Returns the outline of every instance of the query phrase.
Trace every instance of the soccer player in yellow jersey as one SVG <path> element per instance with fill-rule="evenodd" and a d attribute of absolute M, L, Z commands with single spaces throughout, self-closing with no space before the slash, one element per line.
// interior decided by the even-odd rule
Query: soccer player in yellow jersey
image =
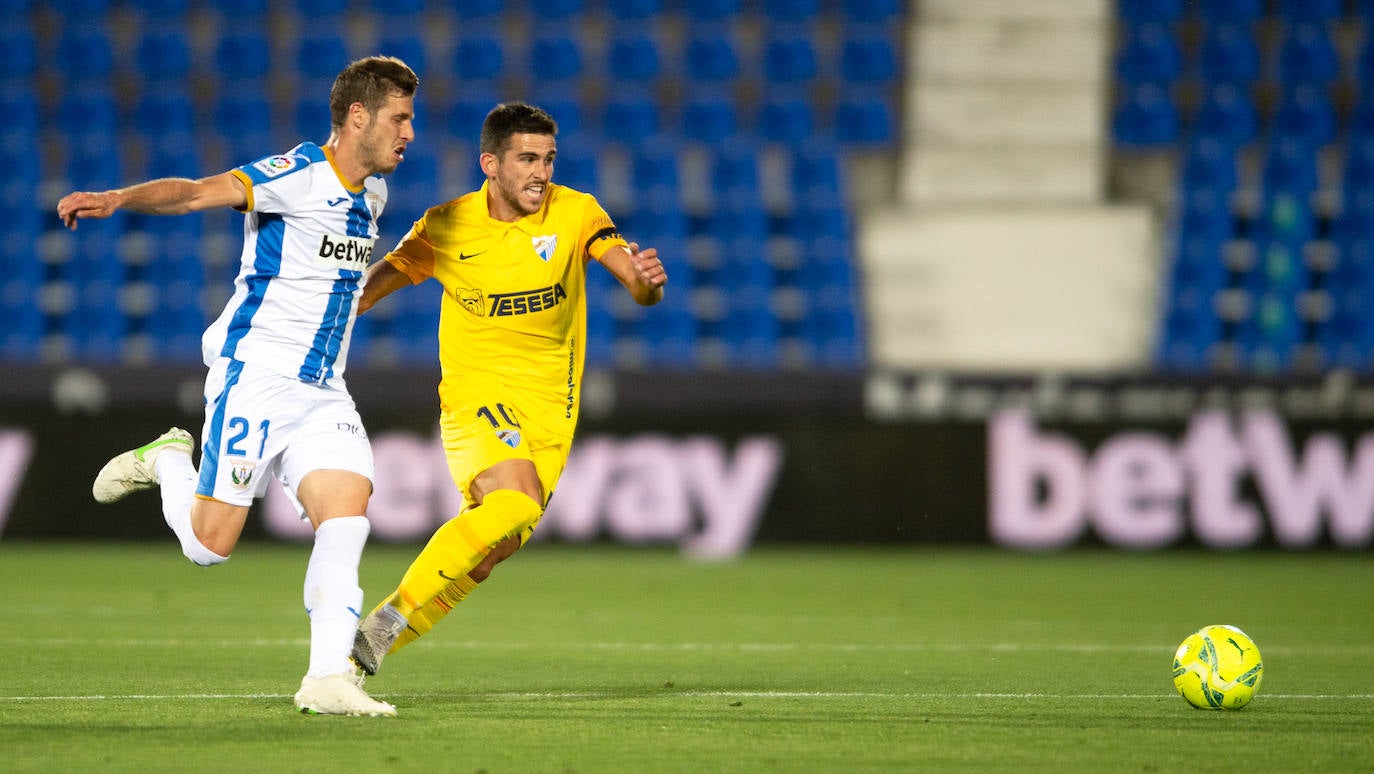
<path fill-rule="evenodd" d="M 667 277 L 656 250 L 626 242 L 593 196 L 551 182 L 556 152 L 556 123 L 544 110 L 522 103 L 503 103 L 488 113 L 481 132 L 479 163 L 487 179 L 481 189 L 428 210 L 394 250 L 368 268 L 360 313 L 398 288 L 436 277 L 444 289 L 439 329 L 441 432 L 450 472 L 466 499 L 464 511 L 440 527 L 405 573 L 397 589 L 360 624 L 351 656 L 366 673 L 375 674 L 384 656 L 424 634 L 530 537 L 566 463 L 579 413 L 586 333 L 585 277 L 592 261 L 610 271 L 641 306 L 659 303 Z"/>

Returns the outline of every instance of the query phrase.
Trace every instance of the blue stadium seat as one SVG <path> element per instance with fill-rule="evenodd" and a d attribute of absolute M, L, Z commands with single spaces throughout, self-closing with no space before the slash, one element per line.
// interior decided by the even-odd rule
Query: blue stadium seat
<path fill-rule="evenodd" d="M 380 55 L 393 56 L 401 59 L 417 73 L 423 81 L 428 70 L 427 50 L 423 38 L 418 34 L 406 31 L 394 31 L 381 36 L 377 45 L 377 50 Z"/>
<path fill-rule="evenodd" d="M 453 6 L 459 20 L 464 23 L 464 27 L 470 23 L 486 24 L 499 21 L 505 11 L 505 0 L 464 0 L 464 2 L 454 4 Z M 378 0 L 376 1 L 385 4 L 387 0 Z"/>
<path fill-rule="evenodd" d="M 684 101 L 680 117 L 680 132 L 686 139 L 709 144 L 716 144 L 737 133 L 739 129 L 739 120 L 733 98 L 724 91 L 703 88 L 690 93 Z"/>
<path fill-rule="evenodd" d="M 1303 23 L 1315 23 L 1322 24 L 1338 20 L 1343 14 L 1342 0 L 1277 0 L 1276 4 L 1279 17 L 1288 22 Z"/>
<path fill-rule="evenodd" d="M 27 23 L 29 14 L 34 4 L 34 0 L 0 0 L 0 23 L 13 24 Z"/>
<path fill-rule="evenodd" d="M 1188 191 L 1203 188 L 1223 193 L 1234 191 L 1238 181 L 1237 161 L 1231 144 L 1224 140 L 1200 134 L 1189 145 L 1183 164 L 1182 175 L 1182 184 Z"/>
<path fill-rule="evenodd" d="M 133 108 L 132 121 L 133 129 L 149 137 L 164 137 L 178 135 L 190 136 L 195 130 L 196 107 L 188 94 L 178 89 L 168 88 L 147 91 L 139 97 Z"/>
<path fill-rule="evenodd" d="M 607 74 L 613 83 L 647 83 L 657 78 L 662 70 L 662 59 L 658 43 L 651 35 L 630 33 L 617 35 L 608 45 L 606 69 Z"/>
<path fill-rule="evenodd" d="M 152 24 L 179 24 L 184 21 L 189 5 L 189 0 L 143 0 L 138 5 L 138 11 L 143 17 L 145 30 Z"/>
<path fill-rule="evenodd" d="M 213 129 L 217 135 L 222 128 L 232 127 L 232 131 L 223 131 L 227 165 L 238 166 L 287 149 L 278 146 L 273 134 L 272 108 L 266 96 L 254 88 L 222 89 L 212 107 Z"/>
<path fill-rule="evenodd" d="M 184 34 L 178 30 L 168 30 L 160 28 L 145 32 L 138 42 L 135 55 L 139 75 L 147 82 L 164 83 L 184 81 L 191 68 L 191 53 Z"/>
<path fill-rule="evenodd" d="M 37 71 L 37 50 L 33 34 L 25 26 L 15 25 L 0 29 L 0 76 L 9 81 L 29 78 Z"/>
<path fill-rule="evenodd" d="M 233 31 L 224 33 L 215 44 L 213 75 L 230 81 L 262 79 L 272 68 L 272 45 L 265 33 L 258 30 L 236 27 Z"/>
<path fill-rule="evenodd" d="M 299 141 L 310 141 L 322 145 L 330 135 L 332 120 L 329 106 L 317 92 L 304 92 L 299 94 L 289 103 L 290 111 L 290 119 L 286 132 L 278 134 L 278 140 L 284 149 Z"/>
<path fill-rule="evenodd" d="M 1210 370 L 1209 353 L 1221 338 L 1222 330 L 1221 322 L 1213 311 L 1211 294 L 1191 290 L 1173 295 L 1163 326 L 1158 366 L 1168 372 L 1194 374 L 1205 373 Z"/>
<path fill-rule="evenodd" d="M 623 21 L 630 21 L 654 18 L 662 8 L 662 0 L 606 0 L 606 9 L 611 17 Z"/>
<path fill-rule="evenodd" d="M 106 80 L 111 74 L 113 63 L 113 54 L 109 39 L 103 30 L 97 28 L 77 27 L 64 30 L 58 37 L 55 66 L 58 74 L 69 84 L 80 84 Z"/>
<path fill-rule="evenodd" d="M 886 26 L 894 22 L 895 18 L 902 14 L 902 0 L 842 0 L 840 10 L 840 17 L 843 22 L 869 25 Z"/>
<path fill-rule="evenodd" d="M 1337 120 L 1335 110 L 1324 88 L 1308 83 L 1299 83 L 1288 90 L 1271 121 L 1271 135 L 1274 141 L 1295 140 L 1311 146 L 1323 146 L 1333 141 L 1337 133 Z"/>
<path fill-rule="evenodd" d="M 1247 86 L 1255 81 L 1259 76 L 1261 57 L 1259 47 L 1253 32 L 1241 23 L 1227 22 L 1210 27 L 1205 35 L 1199 57 L 1200 73 L 1207 84 L 1230 83 Z"/>
<path fill-rule="evenodd" d="M 1234 148 L 1244 145 L 1255 139 L 1258 133 L 1259 118 L 1254 104 L 1239 86 L 1233 83 L 1222 82 L 1211 88 L 1196 116 L 1192 129 L 1195 136 L 1214 139 Z"/>
<path fill-rule="evenodd" d="M 641 208 L 649 212 L 658 214 L 661 219 L 671 220 L 676 224 L 665 230 L 672 236 L 679 237 L 685 235 L 685 223 L 682 216 L 679 158 L 675 146 L 660 142 L 641 145 L 633 151 L 630 161 L 632 174 L 637 188 L 637 197 Z"/>
<path fill-rule="evenodd" d="M 1121 21 L 1133 26 L 1145 23 L 1157 23 L 1170 24 L 1180 20 L 1183 12 L 1183 0 L 1121 0 L 1118 4 L 1118 17 Z"/>
<path fill-rule="evenodd" d="M 1182 54 L 1177 39 L 1169 28 L 1161 24 L 1144 24 L 1129 28 L 1114 61 L 1117 80 L 1129 85 L 1149 83 L 1158 84 L 1167 84 L 1178 78 L 1182 70 Z"/>
<path fill-rule="evenodd" d="M 447 130 L 452 136 L 471 142 L 478 140 L 485 117 L 500 100 L 500 96 L 491 84 L 464 84 L 458 91 L 458 98 L 449 106 L 446 124 Z"/>
<path fill-rule="evenodd" d="M 583 102 L 570 92 L 566 84 L 555 82 L 536 83 L 534 90 L 527 95 L 527 101 L 543 109 L 551 115 L 557 123 L 559 139 L 578 136 L 583 130 Z"/>
<path fill-rule="evenodd" d="M 1180 122 L 1177 108 L 1162 85 L 1154 83 L 1143 83 L 1127 88 L 1125 93 L 1113 109 L 1112 128 L 1115 142 L 1122 147 L 1142 149 L 1166 147 L 1172 145 L 1180 136 Z"/>
<path fill-rule="evenodd" d="M 1374 136 L 1362 136 L 1356 135 L 1348 138 L 1343 169 L 1343 190 L 1349 193 L 1356 191 L 1374 190 Z"/>
<path fill-rule="evenodd" d="M 605 138 L 617 142 L 634 145 L 656 136 L 662 128 L 661 110 L 656 97 L 646 90 L 629 87 L 622 87 L 613 91 L 608 97 L 602 114 L 601 131 Z"/>
<path fill-rule="evenodd" d="M 241 25 L 248 26 L 255 26 L 263 22 L 268 9 L 268 0 L 216 0 L 211 6 L 219 11 L 225 22 L 230 23 L 237 27 Z"/>
<path fill-rule="evenodd" d="M 741 10 L 741 0 L 692 0 L 683 4 L 681 9 L 685 14 L 687 19 L 696 22 L 717 22 L 734 18 Z"/>
<path fill-rule="evenodd" d="M 763 72 L 770 86 L 808 83 L 818 76 L 818 57 L 812 40 L 808 37 L 800 35 L 773 33 L 765 40 L 763 46 Z"/>
<path fill-rule="evenodd" d="M 763 14 L 772 24 L 783 23 L 809 22 L 817 19 L 821 12 L 821 5 L 820 0 L 763 0 Z"/>
<path fill-rule="evenodd" d="M 687 78 L 696 83 L 720 83 L 732 80 L 740 74 L 740 64 L 737 45 L 731 36 L 717 33 L 695 30 L 685 45 L 685 65 Z"/>
<path fill-rule="evenodd" d="M 443 199 L 440 193 L 442 167 L 440 158 L 434 150 L 435 144 L 418 143 L 407 148 L 405 159 L 390 176 L 388 183 L 388 203 L 382 218 L 383 227 L 388 232 L 397 236 L 402 234 L 430 207 L 440 203 Z"/>
<path fill-rule="evenodd" d="M 888 95 L 860 88 L 853 88 L 843 93 L 835 107 L 833 123 L 836 138 L 845 145 L 856 147 L 882 147 L 890 145 L 895 137 L 895 119 Z"/>
<path fill-rule="evenodd" d="M 109 139 L 118 129 L 118 112 L 115 101 L 108 90 L 94 87 L 80 87 L 67 92 L 57 104 L 56 126 L 66 137 L 68 150 L 83 156 L 90 156 L 109 147 Z"/>
<path fill-rule="evenodd" d="M 1208 2 L 1197 3 L 1194 7 L 1207 23 L 1247 23 L 1255 22 L 1265 14 L 1264 0 L 1208 0 Z"/>
<path fill-rule="evenodd" d="M 541 20 L 565 20 L 581 14 L 583 10 L 583 0 L 527 0 L 530 12 L 537 18 Z"/>
<path fill-rule="evenodd" d="M 582 55 L 577 39 L 569 35 L 555 34 L 543 34 L 534 38 L 529 49 L 529 70 L 539 82 L 566 81 L 580 76 L 583 68 Z"/>
<path fill-rule="evenodd" d="M 748 207 L 759 207 L 762 197 L 759 170 L 760 148 L 753 143 L 740 140 L 723 143 L 717 148 L 712 161 L 711 186 L 716 195 L 717 207 L 736 209 Z"/>
<path fill-rule="evenodd" d="M 48 5 L 66 19 L 94 20 L 103 21 L 103 17 L 108 13 L 110 6 L 110 0 L 51 0 Z"/>
<path fill-rule="evenodd" d="M 503 47 L 499 38 L 490 35 L 480 34 L 462 38 L 455 47 L 453 65 L 455 74 L 461 79 L 471 81 L 484 81 L 496 78 L 501 74 L 504 61 Z"/>
<path fill-rule="evenodd" d="M 598 148 L 594 143 L 576 138 L 565 138 L 560 136 L 558 144 L 559 149 L 554 171 L 554 181 L 581 191 L 594 192 L 600 190 L 599 181 Z"/>
<path fill-rule="evenodd" d="M 7 153 L 21 152 L 27 157 L 38 145 L 38 130 L 40 114 L 40 107 L 37 97 L 27 83 L 0 88 L 0 115 L 5 116 L 5 121 L 0 124 L 0 151 Z"/>
<path fill-rule="evenodd" d="M 1325 28 L 1320 23 L 1299 23 L 1288 26 L 1287 34 L 1279 53 L 1278 67 L 1280 80 L 1286 85 L 1310 83 L 1323 85 L 1335 80 L 1340 75 L 1340 63 L 1337 51 Z"/>
<path fill-rule="evenodd" d="M 1374 137 L 1374 98 L 1362 98 L 1354 107 L 1350 114 L 1348 125 L 1348 133 L 1350 138 L 1354 140 Z"/>
<path fill-rule="evenodd" d="M 866 34 L 856 34 L 848 37 L 843 41 L 841 49 L 840 72 L 842 80 L 849 84 L 883 86 L 891 84 L 898 76 L 897 56 L 894 44 L 885 36 Z"/>
<path fill-rule="evenodd" d="M 828 141 L 814 139 L 797 147 L 791 155 L 791 185 L 798 202 L 806 209 L 812 210 L 829 207 L 841 208 L 846 205 L 843 154 L 839 148 Z"/>
<path fill-rule="evenodd" d="M 304 83 L 307 90 L 318 100 L 317 88 L 327 92 L 337 75 L 351 60 L 344 35 L 337 29 L 327 28 L 307 32 L 297 39 L 295 51 L 296 74 Z"/>
<path fill-rule="evenodd" d="M 815 109 L 808 93 L 802 88 L 777 87 L 767 90 L 758 104 L 759 109 L 754 123 L 755 129 L 761 138 L 794 146 L 804 143 L 816 134 L 816 122 Z"/>
<path fill-rule="evenodd" d="M 308 26 L 317 28 L 322 24 L 336 24 L 342 16 L 347 4 L 338 2 L 338 0 L 291 0 L 297 15 Z"/>

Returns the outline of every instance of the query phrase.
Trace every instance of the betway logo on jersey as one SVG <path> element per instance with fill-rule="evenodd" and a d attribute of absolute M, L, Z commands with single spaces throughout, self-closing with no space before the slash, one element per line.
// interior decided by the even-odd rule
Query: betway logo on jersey
<path fill-rule="evenodd" d="M 376 238 L 357 237 L 323 234 L 318 245 L 318 249 L 315 256 L 317 265 L 330 268 L 358 271 L 364 270 L 369 262 Z"/>
<path fill-rule="evenodd" d="M 551 286 L 535 290 L 503 294 L 494 294 L 489 297 L 491 302 L 488 312 L 488 317 L 512 316 L 552 309 L 568 296 L 559 282 Z"/>

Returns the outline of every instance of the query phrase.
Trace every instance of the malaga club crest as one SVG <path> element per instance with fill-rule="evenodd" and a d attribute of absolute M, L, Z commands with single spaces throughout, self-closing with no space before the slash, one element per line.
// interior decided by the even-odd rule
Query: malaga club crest
<path fill-rule="evenodd" d="M 519 430 L 503 429 L 496 431 L 497 437 L 511 448 L 518 448 L 521 442 L 521 436 Z"/>
<path fill-rule="evenodd" d="M 557 235 L 532 236 L 532 245 L 534 250 L 544 262 L 549 262 L 556 251 L 557 239 Z"/>

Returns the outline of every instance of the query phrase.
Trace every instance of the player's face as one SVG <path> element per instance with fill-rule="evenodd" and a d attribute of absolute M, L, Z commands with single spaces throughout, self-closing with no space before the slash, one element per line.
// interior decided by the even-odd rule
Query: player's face
<path fill-rule="evenodd" d="M 533 214 L 541 208 L 548 190 L 548 185 L 552 175 L 556 150 L 555 138 L 551 135 L 541 134 L 517 134 L 512 136 L 509 148 L 494 161 L 494 175 L 490 166 L 487 170 L 491 181 L 489 187 L 497 198 L 517 217 Z"/>
<path fill-rule="evenodd" d="M 406 146 L 414 140 L 413 117 L 413 98 L 392 94 L 364 128 L 359 142 L 360 160 L 375 173 L 389 173 L 395 170 L 403 159 Z"/>

